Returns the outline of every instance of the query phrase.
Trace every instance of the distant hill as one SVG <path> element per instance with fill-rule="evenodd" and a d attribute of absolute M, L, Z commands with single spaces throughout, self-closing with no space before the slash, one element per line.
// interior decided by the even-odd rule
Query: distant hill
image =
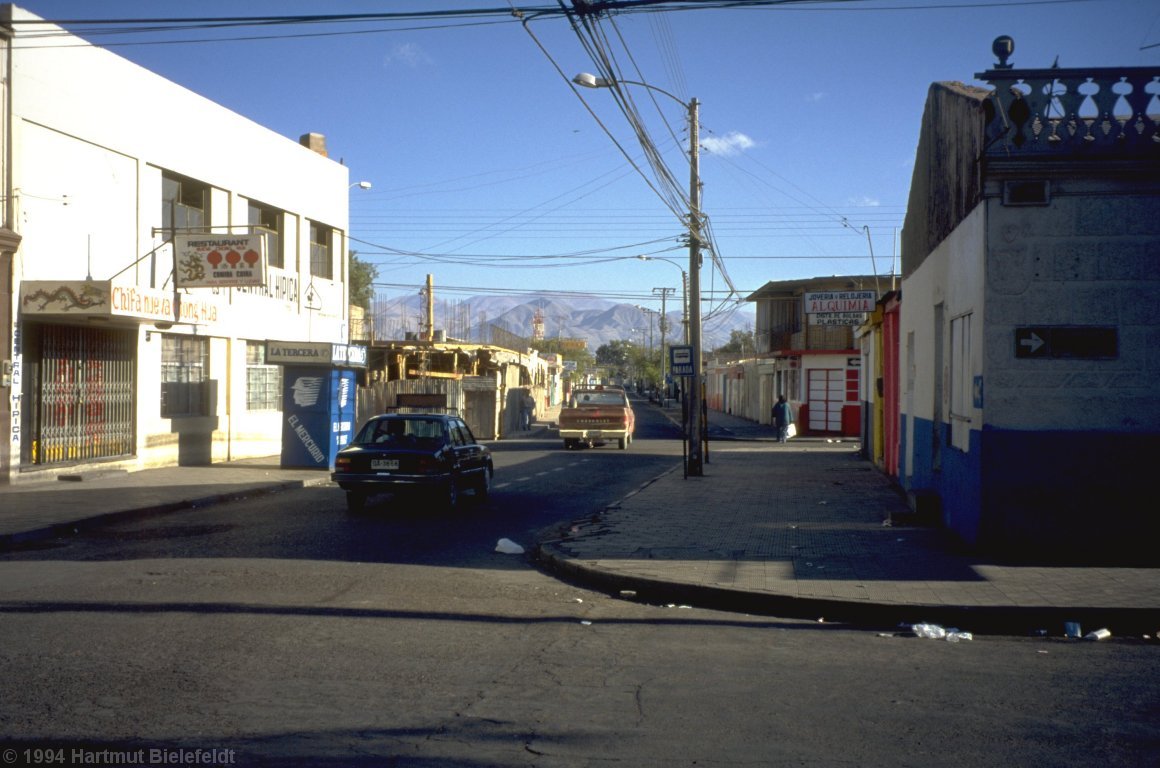
<path fill-rule="evenodd" d="M 496 343 L 493 329 L 522 338 L 531 338 L 537 310 L 543 320 L 545 338 L 584 338 L 591 352 L 615 339 L 646 345 L 650 343 L 660 348 L 659 313 L 646 313 L 636 306 L 597 298 L 573 298 L 543 297 L 529 295 L 480 296 L 454 300 L 435 300 L 435 328 L 450 338 L 480 343 Z M 420 331 L 424 312 L 422 298 L 418 295 L 388 299 L 375 298 L 372 315 L 375 319 L 375 339 L 404 339 Z M 755 313 L 752 304 L 742 303 L 716 317 L 703 317 L 702 337 L 705 349 L 711 350 L 728 342 L 732 330 L 753 330 Z M 668 303 L 666 341 L 679 344 L 683 339 L 682 313 L 678 299 Z"/>

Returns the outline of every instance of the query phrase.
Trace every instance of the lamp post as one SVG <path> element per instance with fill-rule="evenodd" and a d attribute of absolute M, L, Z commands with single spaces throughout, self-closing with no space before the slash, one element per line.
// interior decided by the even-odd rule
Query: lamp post
<path fill-rule="evenodd" d="M 664 287 L 652 289 L 654 294 L 660 291 L 662 306 L 660 323 L 661 337 L 661 364 L 663 385 L 661 399 L 662 406 L 667 405 L 667 401 L 670 391 L 670 370 L 666 337 L 668 322 L 665 308 L 666 296 L 675 289 Z M 643 255 L 638 255 L 637 258 L 643 261 L 657 260 L 666 262 L 678 268 L 681 275 L 682 297 L 681 323 L 682 327 L 682 339 L 684 343 L 688 343 L 687 279 L 687 274 L 684 268 L 676 262 L 666 258 Z"/>
<path fill-rule="evenodd" d="M 648 337 L 648 346 L 650 358 L 654 348 L 653 341 L 654 320 L 653 317 L 660 314 L 659 311 L 641 305 L 637 305 L 637 309 L 644 313 L 649 320 Z"/>
<path fill-rule="evenodd" d="M 686 102 L 666 90 L 640 81 L 612 80 L 597 77 L 589 73 L 579 73 L 571 81 L 585 88 L 611 88 L 621 84 L 639 86 L 665 95 L 686 109 L 689 123 L 690 207 L 688 222 L 689 233 L 688 342 L 691 348 L 694 372 L 689 386 L 690 448 L 686 463 L 687 475 L 703 476 L 702 427 L 702 354 L 699 269 L 701 264 L 701 228 L 698 125 L 699 103 L 696 98 Z"/>
<path fill-rule="evenodd" d="M 681 274 L 682 298 L 682 320 L 683 340 L 687 345 L 689 342 L 688 297 L 688 277 L 684 267 L 673 260 L 662 257 L 639 255 L 636 258 L 643 261 L 661 261 L 666 262 L 678 268 Z"/>
<path fill-rule="evenodd" d="M 350 313 L 350 284 L 352 275 L 351 266 L 351 253 L 348 240 L 347 255 L 345 267 L 346 272 L 344 281 L 346 293 L 347 315 L 347 329 L 348 341 L 351 334 L 353 323 Z M 372 295 L 370 299 L 371 326 L 368 334 L 365 328 L 358 333 L 367 334 L 367 338 L 373 341 L 375 332 L 374 300 L 372 288 Z M 372 189 L 372 182 L 364 180 L 348 184 L 348 192 L 356 187 L 365 190 Z M 348 215 L 348 226 L 349 224 L 349 213 Z M 364 315 L 364 325 L 366 320 Z"/>

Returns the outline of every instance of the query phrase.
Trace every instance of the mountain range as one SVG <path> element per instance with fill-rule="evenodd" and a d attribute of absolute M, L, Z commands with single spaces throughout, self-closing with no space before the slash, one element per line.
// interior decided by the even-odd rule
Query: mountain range
<path fill-rule="evenodd" d="M 509 346 L 518 340 L 530 340 L 536 336 L 538 324 L 542 323 L 541 333 L 544 338 L 585 339 L 591 352 L 612 341 L 630 341 L 639 345 L 661 347 L 660 312 L 650 308 L 647 312 L 639 306 L 592 297 L 548 297 L 526 294 L 479 296 L 453 300 L 435 299 L 435 329 L 452 339 Z M 389 298 L 377 296 L 372 307 L 375 320 L 375 338 L 406 338 L 421 331 L 426 311 L 424 298 L 418 295 Z M 754 308 L 744 303 L 723 312 L 719 317 L 703 317 L 702 339 L 704 348 L 710 350 L 727 343 L 733 330 L 753 330 Z M 670 344 L 683 342 L 684 335 L 680 297 L 666 306 L 667 326 L 665 341 Z"/>

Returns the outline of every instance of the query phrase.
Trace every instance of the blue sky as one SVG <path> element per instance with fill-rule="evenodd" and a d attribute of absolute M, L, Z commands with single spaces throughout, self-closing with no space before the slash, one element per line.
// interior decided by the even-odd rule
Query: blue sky
<path fill-rule="evenodd" d="M 572 74 L 595 71 L 592 54 L 562 16 L 520 22 L 509 15 L 480 18 L 331 24 L 220 31 L 97 34 L 72 28 L 97 44 L 198 39 L 202 42 L 112 46 L 117 53 L 293 139 L 310 131 L 326 134 L 330 156 L 350 167 L 351 181 L 371 181 L 371 190 L 351 189 L 351 247 L 378 268 L 381 296 L 410 295 L 431 273 L 441 298 L 507 292 L 577 292 L 660 308 L 657 288 L 680 288 L 680 268 L 688 266 L 679 199 L 663 194 L 626 119 L 607 90 L 572 89 Z M 966 81 L 993 65 L 992 40 L 1003 33 L 1014 37 L 1016 67 L 1064 67 L 1155 66 L 1160 60 L 1160 4 L 1150 0 L 1101 0 L 1055 3 L 871 0 L 746 9 L 691 8 L 678 12 L 618 14 L 595 29 L 624 76 L 700 103 L 702 204 L 723 270 L 706 263 L 701 282 L 707 298 L 726 299 L 731 284 L 743 298 L 768 281 L 840 274 L 890 274 L 905 210 L 924 100 L 932 81 Z M 250 16 L 555 6 L 548 0 L 378 0 L 316 0 L 161 2 L 142 0 L 29 0 L 18 4 L 47 19 Z M 637 86 L 625 86 L 678 189 L 688 187 L 686 110 L 674 101 Z"/>

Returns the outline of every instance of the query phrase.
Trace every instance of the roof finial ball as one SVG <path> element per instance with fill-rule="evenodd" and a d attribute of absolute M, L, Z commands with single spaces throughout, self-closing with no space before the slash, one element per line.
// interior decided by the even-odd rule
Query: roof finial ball
<path fill-rule="evenodd" d="M 1013 38 L 1007 35 L 998 36 L 993 42 L 992 47 L 993 54 L 1000 60 L 995 66 L 996 69 L 1010 69 L 1014 66 L 1007 61 L 1014 51 L 1014 42 Z"/>

